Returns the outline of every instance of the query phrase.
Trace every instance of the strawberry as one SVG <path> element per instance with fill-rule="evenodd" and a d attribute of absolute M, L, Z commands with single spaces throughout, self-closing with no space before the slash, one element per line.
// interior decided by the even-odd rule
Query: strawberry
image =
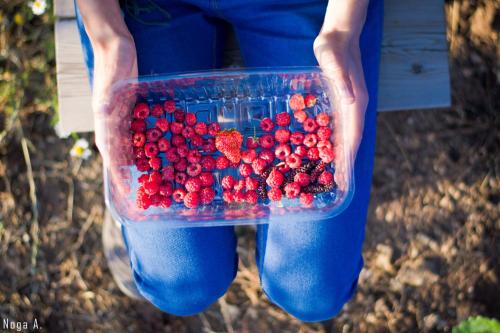
<path fill-rule="evenodd" d="M 243 137 L 240 132 L 234 129 L 224 130 L 217 133 L 215 142 L 216 148 L 228 158 L 231 162 L 235 163 L 239 163 L 241 158 L 241 146 L 243 142 Z"/>

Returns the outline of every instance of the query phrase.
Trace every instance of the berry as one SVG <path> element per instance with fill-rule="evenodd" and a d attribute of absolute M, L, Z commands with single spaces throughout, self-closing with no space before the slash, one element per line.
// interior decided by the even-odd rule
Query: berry
<path fill-rule="evenodd" d="M 290 142 L 295 145 L 301 145 L 304 139 L 304 134 L 300 132 L 295 132 L 291 134 L 290 138 Z"/>
<path fill-rule="evenodd" d="M 252 162 L 252 168 L 255 174 L 256 174 L 260 175 L 265 169 L 267 165 L 267 162 L 264 160 L 260 158 L 258 158 Z"/>
<path fill-rule="evenodd" d="M 140 184 L 144 184 L 147 181 L 149 181 L 149 175 L 147 174 L 142 174 L 142 175 L 137 178 L 139 179 L 137 179 Z"/>
<path fill-rule="evenodd" d="M 308 118 L 304 121 L 303 126 L 303 127 L 305 131 L 310 133 L 316 131 L 317 127 L 317 125 L 316 121 L 312 118 Z"/>
<path fill-rule="evenodd" d="M 162 106 L 159 104 L 154 104 L 151 110 L 151 115 L 154 117 L 159 118 L 163 115 L 164 111 Z"/>
<path fill-rule="evenodd" d="M 145 172 L 149 170 L 150 169 L 150 165 L 148 160 L 145 157 L 144 159 L 140 159 L 136 160 L 136 164 L 135 162 L 138 171 L 143 172 Z"/>
<path fill-rule="evenodd" d="M 280 201 L 282 197 L 282 193 L 280 189 L 278 188 L 271 188 L 267 193 L 268 198 L 273 201 Z"/>
<path fill-rule="evenodd" d="M 328 148 L 324 147 L 319 149 L 319 158 L 325 163 L 329 163 L 333 161 L 335 157 L 335 153 L 333 149 L 332 148 Z"/>
<path fill-rule="evenodd" d="M 208 129 L 208 134 L 211 136 L 215 137 L 220 130 L 220 124 L 216 122 L 209 124 Z"/>
<path fill-rule="evenodd" d="M 289 145 L 285 144 L 279 144 L 275 149 L 275 154 L 277 158 L 281 160 L 285 160 L 287 156 L 289 156 L 291 153 L 291 149 Z"/>
<path fill-rule="evenodd" d="M 144 132 L 146 129 L 146 124 L 144 120 L 140 119 L 135 119 L 133 120 L 132 121 L 130 127 L 133 132 Z"/>
<path fill-rule="evenodd" d="M 287 184 L 284 189 L 286 197 L 291 199 L 296 198 L 299 196 L 301 189 L 300 185 L 298 183 L 294 182 Z"/>
<path fill-rule="evenodd" d="M 170 147 L 170 142 L 165 138 L 160 138 L 157 143 L 158 146 L 158 150 L 161 152 L 166 152 Z"/>
<path fill-rule="evenodd" d="M 251 175 L 252 171 L 252 167 L 248 164 L 241 164 L 239 167 L 239 172 L 242 177 L 249 177 Z"/>
<path fill-rule="evenodd" d="M 314 199 L 314 195 L 311 193 L 301 193 L 300 196 L 300 202 L 303 206 L 308 207 L 312 206 L 313 201 Z"/>
<path fill-rule="evenodd" d="M 281 185 L 285 179 L 285 178 L 282 173 L 277 170 L 273 169 L 269 175 L 266 180 L 266 182 L 269 186 L 273 188 L 277 188 L 281 186 Z"/>
<path fill-rule="evenodd" d="M 142 191 L 138 191 L 136 201 L 136 206 L 139 208 L 144 209 L 148 209 L 151 205 L 152 204 L 150 196 L 146 194 L 146 193 Z"/>
<path fill-rule="evenodd" d="M 304 99 L 305 105 L 308 109 L 309 108 L 313 107 L 316 103 L 317 100 L 315 96 L 310 94 L 307 94 Z"/>
<path fill-rule="evenodd" d="M 175 179 L 175 175 L 174 169 L 172 165 L 167 165 L 169 166 L 165 166 L 162 170 L 162 176 L 163 180 L 167 181 L 171 181 Z"/>
<path fill-rule="evenodd" d="M 316 184 L 311 184 L 303 188 L 303 192 L 305 193 L 309 193 L 313 194 L 320 193 L 329 192 L 335 188 L 335 184 L 331 183 L 333 184 L 326 185 Z"/>
<path fill-rule="evenodd" d="M 172 199 L 168 196 L 161 196 L 161 198 L 158 206 L 162 208 L 169 208 L 172 204 Z"/>
<path fill-rule="evenodd" d="M 172 136 L 171 141 L 172 145 L 178 147 L 186 144 L 186 141 L 184 137 L 176 134 Z"/>
<path fill-rule="evenodd" d="M 224 202 L 229 203 L 233 203 L 234 201 L 234 193 L 230 191 L 223 191 L 223 195 L 222 195 Z"/>
<path fill-rule="evenodd" d="M 269 118 L 263 118 L 260 123 L 260 126 L 262 130 L 266 132 L 270 132 L 273 130 L 274 126 L 274 125 L 273 121 Z"/>
<path fill-rule="evenodd" d="M 185 187 L 188 192 L 198 192 L 201 188 L 201 182 L 198 177 L 194 177 L 188 179 L 185 184 Z"/>
<path fill-rule="evenodd" d="M 228 159 L 224 156 L 218 156 L 216 160 L 216 167 L 218 170 L 222 170 L 227 168 L 228 166 L 229 168 L 229 163 L 230 163 Z"/>
<path fill-rule="evenodd" d="M 249 191 L 256 190 L 258 186 L 259 183 L 257 179 L 250 177 L 246 177 L 245 180 L 245 187 L 247 191 Z"/>
<path fill-rule="evenodd" d="M 192 149 L 194 150 L 189 150 L 187 157 L 187 160 L 191 163 L 199 163 L 202 157 L 200 152 L 197 150 L 196 150 Z"/>
<path fill-rule="evenodd" d="M 155 182 L 148 181 L 146 182 L 145 182 L 143 187 L 146 194 L 151 195 L 158 193 L 159 189 L 159 184 Z"/>
<path fill-rule="evenodd" d="M 191 138 L 191 142 L 192 146 L 197 147 L 199 147 L 198 148 L 203 146 L 203 139 L 200 135 L 196 134 Z"/>
<path fill-rule="evenodd" d="M 189 126 L 187 126 L 182 130 L 182 134 L 185 138 L 189 139 L 192 138 L 195 134 L 195 132 L 193 128 Z"/>
<path fill-rule="evenodd" d="M 234 201 L 238 203 L 241 203 L 245 201 L 246 194 L 241 191 L 235 191 L 234 194 Z"/>
<path fill-rule="evenodd" d="M 231 175 L 227 175 L 222 178 L 221 183 L 222 188 L 226 190 L 232 190 L 235 184 L 235 179 Z"/>
<path fill-rule="evenodd" d="M 298 155 L 300 157 L 306 157 L 308 149 L 303 145 L 300 145 L 295 148 L 294 154 Z"/>
<path fill-rule="evenodd" d="M 180 109 L 176 109 L 174 112 L 174 117 L 175 121 L 180 122 L 180 123 L 184 122 L 185 118 L 185 113 L 184 111 Z"/>
<path fill-rule="evenodd" d="M 254 149 L 258 148 L 259 144 L 259 142 L 257 138 L 253 137 L 248 137 L 246 140 L 246 147 L 249 149 Z"/>
<path fill-rule="evenodd" d="M 186 174 L 182 172 L 179 172 L 175 174 L 175 182 L 179 184 L 184 185 L 187 179 L 187 175 Z"/>
<path fill-rule="evenodd" d="M 212 153 L 216 152 L 217 148 L 216 147 L 215 141 L 213 138 L 209 138 L 205 140 L 204 141 L 202 147 L 203 151 L 208 153 Z"/>
<path fill-rule="evenodd" d="M 194 177 L 198 176 L 201 172 L 202 170 L 202 166 L 198 163 L 194 163 L 196 164 L 191 164 L 187 167 L 186 171 L 189 176 Z"/>
<path fill-rule="evenodd" d="M 149 114 L 149 108 L 147 104 L 145 103 L 139 103 L 134 107 L 133 112 L 134 118 L 141 119 L 145 119 Z"/>
<path fill-rule="evenodd" d="M 184 197 L 184 205 L 188 208 L 195 208 L 199 205 L 200 197 L 199 199 L 199 194 L 195 192 L 188 192 Z"/>
<path fill-rule="evenodd" d="M 231 162 L 235 163 L 239 163 L 241 158 L 241 146 L 243 141 L 243 137 L 239 131 L 232 129 L 234 130 L 225 130 L 218 133 L 215 140 L 215 144 L 216 148 L 228 158 Z"/>
<path fill-rule="evenodd" d="M 208 172 L 204 172 L 200 174 L 199 177 L 202 187 L 208 187 L 213 185 L 215 180 L 213 174 Z"/>
<path fill-rule="evenodd" d="M 303 143 L 304 143 L 304 145 L 310 148 L 316 146 L 318 139 L 317 135 L 314 133 L 309 133 L 305 135 Z"/>
<path fill-rule="evenodd" d="M 143 147 L 146 141 L 146 136 L 142 133 L 134 133 L 132 139 L 132 145 L 135 147 Z"/>
<path fill-rule="evenodd" d="M 291 119 L 290 115 L 286 112 L 282 112 L 278 114 L 277 114 L 275 118 L 276 123 L 278 126 L 282 126 L 285 127 L 289 125 L 291 120 Z"/>
<path fill-rule="evenodd" d="M 186 159 L 184 158 L 180 158 L 179 161 L 174 164 L 174 169 L 178 171 L 186 171 L 188 163 Z"/>
<path fill-rule="evenodd" d="M 307 118 L 307 113 L 305 111 L 301 110 L 294 112 L 294 117 L 298 123 L 303 123 Z"/>
<path fill-rule="evenodd" d="M 190 126 L 194 126 L 197 122 L 197 118 L 195 114 L 190 112 L 187 112 L 185 116 L 185 120 L 186 124 Z"/>
<path fill-rule="evenodd" d="M 310 175 L 306 173 L 301 172 L 294 175 L 296 176 L 293 177 L 293 181 L 297 183 L 301 186 L 303 187 L 309 185 L 310 181 Z"/>
<path fill-rule="evenodd" d="M 157 142 L 162 135 L 162 133 L 159 129 L 155 128 L 151 128 L 146 131 L 146 136 L 148 141 L 151 142 Z"/>
<path fill-rule="evenodd" d="M 215 190 L 209 187 L 207 187 L 202 189 L 201 190 L 199 194 L 200 199 L 200 203 L 203 205 L 207 205 L 211 203 L 213 200 L 215 196 Z"/>
<path fill-rule="evenodd" d="M 169 113 L 173 113 L 175 111 L 176 107 L 175 102 L 173 101 L 165 101 L 163 105 L 165 112 Z"/>
<path fill-rule="evenodd" d="M 170 131 L 174 134 L 181 134 L 184 127 L 185 126 L 181 123 L 175 121 L 170 124 Z"/>
<path fill-rule="evenodd" d="M 311 147 L 307 152 L 307 156 L 310 160 L 314 161 L 319 159 L 319 152 L 318 148 L 314 147 Z"/>
<path fill-rule="evenodd" d="M 243 179 L 239 179 L 235 184 L 233 188 L 236 191 L 243 191 L 246 187 L 246 181 Z"/>
<path fill-rule="evenodd" d="M 168 183 L 159 186 L 159 193 L 164 196 L 171 196 L 173 192 L 172 184 Z"/>
<path fill-rule="evenodd" d="M 150 158 L 153 157 L 157 156 L 159 151 L 158 146 L 154 143 L 147 143 L 144 147 L 145 155 Z"/>
<path fill-rule="evenodd" d="M 215 168 L 216 164 L 216 163 L 215 159 L 211 156 L 203 156 L 200 162 L 204 171 L 211 171 Z"/>
<path fill-rule="evenodd" d="M 169 162 L 174 163 L 178 161 L 180 157 L 179 156 L 177 153 L 177 149 L 175 147 L 171 147 L 173 148 L 168 149 L 165 155 L 165 157 Z"/>
<path fill-rule="evenodd" d="M 330 116 L 325 112 L 320 112 L 316 117 L 316 121 L 319 126 L 328 126 L 328 125 L 330 121 Z"/>
<path fill-rule="evenodd" d="M 150 174 L 149 175 L 149 181 L 154 182 L 158 184 L 160 184 L 162 180 L 162 177 L 160 173 L 161 172 L 155 171 Z"/>
<path fill-rule="evenodd" d="M 331 133 L 332 133 L 330 128 L 328 127 L 323 126 L 319 127 L 317 131 L 317 135 L 319 140 L 323 140 L 327 141 L 330 139 Z"/>
<path fill-rule="evenodd" d="M 280 143 L 287 143 L 290 137 L 290 130 L 280 128 L 275 131 L 275 137 L 276 141 Z"/>
<path fill-rule="evenodd" d="M 331 149 L 333 146 L 331 142 L 330 141 L 320 140 L 317 145 L 318 149 L 327 148 Z"/>
<path fill-rule="evenodd" d="M 333 180 L 334 178 L 332 173 L 328 171 L 323 171 L 319 176 L 317 180 L 319 184 L 324 185 L 329 185 L 333 183 Z"/>
<path fill-rule="evenodd" d="M 241 154 L 241 158 L 244 163 L 251 164 L 257 157 L 257 153 L 255 149 L 248 149 L 250 150 L 243 151 Z"/>
<path fill-rule="evenodd" d="M 291 96 L 289 102 L 290 109 L 294 110 L 292 111 L 297 111 L 301 110 L 305 108 L 305 104 L 303 96 L 300 94 L 295 94 Z"/>
<path fill-rule="evenodd" d="M 245 202 L 246 202 L 250 204 L 255 205 L 256 204 L 258 200 L 258 196 L 256 191 L 254 190 L 250 190 L 252 191 L 247 191 L 245 194 Z"/>
<path fill-rule="evenodd" d="M 277 169 L 284 174 L 291 170 L 290 166 L 282 162 L 278 164 Z"/>
<path fill-rule="evenodd" d="M 260 158 L 264 160 L 268 163 L 272 163 L 274 161 L 275 155 L 271 150 L 265 149 L 260 152 L 259 157 Z"/>
<path fill-rule="evenodd" d="M 260 146 L 263 148 L 268 149 L 273 147 L 275 143 L 274 137 L 270 134 L 266 134 L 262 136 L 259 139 Z"/>
<path fill-rule="evenodd" d="M 157 157 L 154 157 L 150 159 L 149 162 L 150 167 L 154 170 L 159 170 L 161 167 L 161 159 Z"/>
<path fill-rule="evenodd" d="M 208 128 L 206 123 L 204 122 L 198 122 L 194 127 L 195 133 L 201 136 L 206 135 L 207 133 Z"/>
<path fill-rule="evenodd" d="M 177 154 L 182 158 L 183 158 L 187 157 L 189 152 L 189 147 L 188 149 L 187 145 L 181 145 L 177 147 Z"/>
<path fill-rule="evenodd" d="M 324 171 L 326 167 L 326 163 L 319 161 L 320 162 L 315 162 L 315 165 L 312 170 L 310 174 L 311 178 L 311 183 L 317 182 L 316 181 L 320 174 Z"/>
<path fill-rule="evenodd" d="M 143 147 L 133 147 L 133 153 L 135 158 L 138 159 L 144 158 L 146 157 L 144 149 L 141 148 Z"/>
<path fill-rule="evenodd" d="M 296 154 L 292 154 L 287 157 L 286 158 L 286 165 L 293 169 L 299 168 L 300 167 L 302 162 L 301 158 L 297 155 Z"/>
<path fill-rule="evenodd" d="M 173 200 L 180 203 L 181 202 L 183 202 L 183 200 L 186 194 L 186 191 L 183 189 L 182 189 L 179 188 L 174 190 L 172 196 Z"/>

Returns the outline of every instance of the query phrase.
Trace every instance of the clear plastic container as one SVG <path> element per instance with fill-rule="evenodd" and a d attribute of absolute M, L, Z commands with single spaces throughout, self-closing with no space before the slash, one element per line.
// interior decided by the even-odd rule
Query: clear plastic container
<path fill-rule="evenodd" d="M 338 215 L 350 204 L 354 190 L 354 181 L 352 176 L 353 160 L 343 143 L 346 137 L 343 111 L 337 105 L 334 91 L 330 82 L 317 67 L 304 68 L 250 69 L 231 71 L 204 72 L 148 77 L 120 82 L 114 86 L 111 101 L 96 114 L 96 126 L 100 126 L 101 148 L 109 157 L 104 169 L 105 198 L 107 207 L 117 221 L 127 224 L 157 224 L 163 227 L 191 227 L 270 223 L 287 223 L 293 221 L 324 220 Z M 236 129 L 244 138 L 241 150 L 247 150 L 245 143 L 247 137 L 261 137 L 264 133 L 260 126 L 261 119 L 268 117 L 274 121 L 277 114 L 286 112 L 291 115 L 290 132 L 304 132 L 304 125 L 298 122 L 290 105 L 290 100 L 295 94 L 315 96 L 316 100 L 314 106 L 303 109 L 311 119 L 321 112 L 327 112 L 332 120 L 329 124 L 335 159 L 326 166 L 334 175 L 335 183 L 325 192 L 314 194 L 313 204 L 309 207 L 302 205 L 299 199 L 289 199 L 284 194 L 280 201 L 259 198 L 257 204 L 239 203 L 225 203 L 222 197 L 221 179 L 228 174 L 241 179 L 236 167 L 211 171 L 215 179 L 213 187 L 216 193 L 214 200 L 209 205 L 201 205 L 196 208 L 188 208 L 182 203 L 173 202 L 169 208 L 151 207 L 146 209 L 138 208 L 137 201 L 139 183 L 138 179 L 142 174 L 135 165 L 136 153 L 132 148 L 130 123 L 133 119 L 133 108 L 138 103 L 146 103 L 151 106 L 174 100 L 176 108 L 196 114 L 198 122 L 219 122 L 221 130 Z M 145 119 L 148 128 L 155 126 L 155 119 L 151 116 Z M 162 168 L 171 163 L 160 153 Z M 209 154 L 202 151 L 202 155 L 211 155 L 215 158 L 223 154 L 218 151 Z M 171 122 L 174 115 L 166 113 L 162 116 Z M 276 159 L 268 165 L 274 167 L 281 161 Z M 167 132 L 164 136 L 170 140 L 172 134 Z M 306 157 L 302 164 L 310 162 Z M 291 144 L 292 152 L 297 146 Z M 194 149 L 188 140 L 189 149 Z M 182 186 L 172 182 L 173 186 Z"/>

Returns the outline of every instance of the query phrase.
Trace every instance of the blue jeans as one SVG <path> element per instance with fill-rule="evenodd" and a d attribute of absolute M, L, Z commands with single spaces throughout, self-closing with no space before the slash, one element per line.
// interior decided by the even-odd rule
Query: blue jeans
<path fill-rule="evenodd" d="M 364 133 L 355 165 L 356 191 L 351 205 L 340 215 L 330 220 L 294 223 L 284 222 L 258 226 L 256 247 L 257 261 L 262 287 L 271 301 L 294 316 L 304 321 L 316 321 L 328 319 L 337 314 L 354 293 L 363 261 L 361 253 L 370 191 L 374 156 L 378 73 L 383 15 L 383 0 L 372 0 L 369 6 L 367 18 L 361 38 L 362 59 L 370 100 L 366 114 Z M 137 46 L 139 74 L 146 75 L 172 72 L 204 70 L 220 67 L 224 38 L 223 20 L 233 25 L 241 49 L 244 62 L 247 67 L 317 65 L 313 52 L 313 41 L 320 30 L 326 7 L 327 1 L 285 0 L 192 0 L 186 1 L 150 0 L 136 0 L 135 9 L 153 7 L 151 11 L 134 12 L 133 8 L 124 9 L 125 20 Z M 167 229 L 162 232 L 123 227 L 123 234 L 129 253 L 136 284 L 142 295 L 163 311 L 177 315 L 190 315 L 202 311 L 226 292 L 237 272 L 236 238 L 233 227 Z M 78 20 L 85 55 L 90 74 L 93 66 L 92 50 L 79 15 Z"/>

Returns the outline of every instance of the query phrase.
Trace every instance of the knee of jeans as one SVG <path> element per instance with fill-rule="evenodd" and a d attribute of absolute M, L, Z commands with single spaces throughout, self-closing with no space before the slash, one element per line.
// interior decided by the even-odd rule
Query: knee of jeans
<path fill-rule="evenodd" d="M 357 283 L 357 278 L 346 283 L 319 278 L 315 281 L 310 279 L 304 280 L 300 283 L 285 284 L 281 283 L 283 279 L 262 279 L 262 286 L 266 294 L 270 300 L 288 313 L 300 320 L 306 322 L 316 322 L 330 319 L 335 316 L 341 311 L 343 306 L 351 297 L 356 289 Z"/>

